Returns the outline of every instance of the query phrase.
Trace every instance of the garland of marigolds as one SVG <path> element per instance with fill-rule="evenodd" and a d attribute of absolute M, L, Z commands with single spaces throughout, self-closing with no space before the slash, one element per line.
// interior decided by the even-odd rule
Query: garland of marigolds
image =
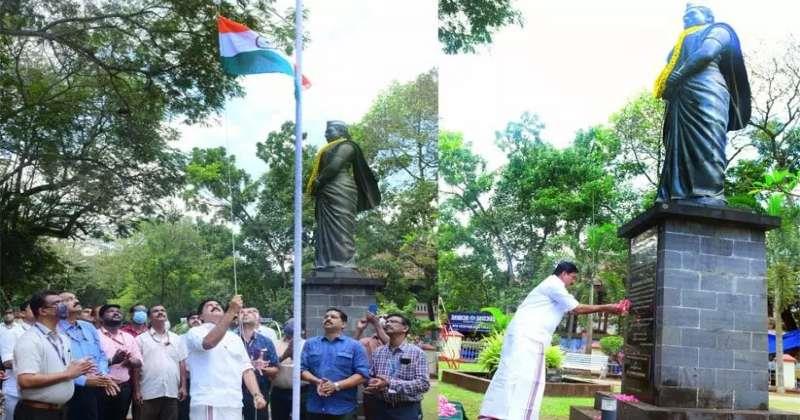
<path fill-rule="evenodd" d="M 314 161 L 312 165 L 312 171 L 306 186 L 306 194 L 313 194 L 314 190 L 314 183 L 319 173 L 319 169 L 322 157 L 329 149 L 348 139 L 344 138 L 341 138 L 336 140 L 335 140 L 328 143 L 321 148 L 316 155 Z"/>
<path fill-rule="evenodd" d="M 662 98 L 666 87 L 667 79 L 674 69 L 680 57 L 683 43 L 685 37 L 703 28 L 704 25 L 697 25 L 685 29 L 680 35 L 673 49 L 673 51 L 669 61 L 659 75 L 655 82 L 654 91 L 654 96 L 657 98 Z"/>

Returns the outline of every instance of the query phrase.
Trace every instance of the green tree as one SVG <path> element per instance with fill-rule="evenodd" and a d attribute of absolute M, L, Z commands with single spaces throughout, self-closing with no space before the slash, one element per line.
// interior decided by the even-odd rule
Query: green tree
<path fill-rule="evenodd" d="M 476 47 L 491 43 L 493 34 L 498 30 L 509 25 L 517 25 L 522 26 L 524 21 L 521 13 L 513 7 L 510 0 L 440 0 L 439 5 L 439 25 L 438 36 L 444 52 L 448 54 L 465 53 L 472 53 L 476 51 Z"/>
<path fill-rule="evenodd" d="M 216 43 L 215 15 L 219 12 L 273 35 L 275 44 L 288 50 L 293 29 L 290 10 L 279 14 L 272 0 L 240 1 L 236 7 L 224 4 L 217 8 L 212 0 L 124 1 L 35 0 L 20 2 L 3 2 L 0 11 L 0 100 L 8 106 L 0 107 L 0 285 L 9 293 L 37 276 L 46 276 L 44 261 L 55 258 L 41 238 L 82 238 L 125 234 L 138 219 L 158 213 L 160 200 L 173 194 L 182 184 L 183 155 L 169 145 L 178 134 L 165 123 L 170 119 L 184 118 L 188 122 L 196 122 L 222 109 L 226 98 L 243 93 L 235 78 L 222 74 L 216 53 L 208 49 Z"/>
<path fill-rule="evenodd" d="M 387 280 L 387 286 L 382 298 L 400 307 L 407 307 L 412 300 L 427 303 L 429 321 L 437 321 L 434 312 L 437 300 L 437 255 L 434 229 L 437 218 L 437 173 L 439 164 L 437 150 L 438 116 L 438 72 L 432 69 L 405 83 L 393 83 L 377 97 L 367 113 L 353 129 L 354 139 L 361 144 L 379 179 L 383 200 L 378 210 L 362 214 L 357 229 L 356 242 L 359 267 L 369 271 L 371 275 Z"/>

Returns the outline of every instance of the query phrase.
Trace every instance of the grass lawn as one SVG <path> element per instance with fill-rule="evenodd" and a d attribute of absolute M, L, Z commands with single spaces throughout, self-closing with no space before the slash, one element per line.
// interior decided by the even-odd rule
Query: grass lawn
<path fill-rule="evenodd" d="M 542 403 L 541 416 L 541 420 L 565 420 L 569 418 L 569 411 L 571 405 L 590 406 L 594 403 L 592 398 L 556 397 L 545 397 Z M 461 402 L 464 406 L 468 417 L 472 419 L 477 418 L 483 396 L 482 394 L 464 390 L 449 384 L 439 383 L 438 387 L 439 393 L 445 396 L 450 400 Z"/>
<path fill-rule="evenodd" d="M 439 392 L 438 387 L 438 382 L 432 379 L 431 382 L 431 386 L 430 390 L 426 393 L 422 402 L 423 420 L 431 419 L 438 419 L 438 406 L 437 401 Z"/>

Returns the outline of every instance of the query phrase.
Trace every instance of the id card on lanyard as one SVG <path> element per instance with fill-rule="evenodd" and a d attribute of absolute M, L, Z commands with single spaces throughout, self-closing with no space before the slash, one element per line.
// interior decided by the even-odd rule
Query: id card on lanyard
<path fill-rule="evenodd" d="M 48 342 L 54 349 L 58 355 L 62 363 L 65 367 L 67 366 L 66 357 L 63 342 L 57 332 L 54 331 L 50 333 L 45 332 L 37 323 L 35 326 L 41 334 L 45 337 Z"/>

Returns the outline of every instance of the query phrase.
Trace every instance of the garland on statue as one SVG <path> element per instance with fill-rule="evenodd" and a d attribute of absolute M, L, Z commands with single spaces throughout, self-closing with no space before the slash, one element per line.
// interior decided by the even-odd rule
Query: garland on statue
<path fill-rule="evenodd" d="M 666 87 L 667 79 L 674 69 L 680 57 L 682 47 L 685 37 L 696 32 L 704 27 L 706 25 L 697 25 L 685 29 L 680 35 L 674 47 L 669 61 L 659 75 L 655 82 L 654 91 L 654 96 L 657 98 L 662 98 Z"/>
<path fill-rule="evenodd" d="M 346 138 L 341 138 L 330 142 L 325 145 L 319 150 L 314 159 L 312 166 L 312 171 L 306 186 L 306 194 L 313 194 L 314 190 L 314 182 L 317 178 L 319 174 L 319 169 L 322 157 L 328 150 L 337 145 L 347 140 Z"/>

